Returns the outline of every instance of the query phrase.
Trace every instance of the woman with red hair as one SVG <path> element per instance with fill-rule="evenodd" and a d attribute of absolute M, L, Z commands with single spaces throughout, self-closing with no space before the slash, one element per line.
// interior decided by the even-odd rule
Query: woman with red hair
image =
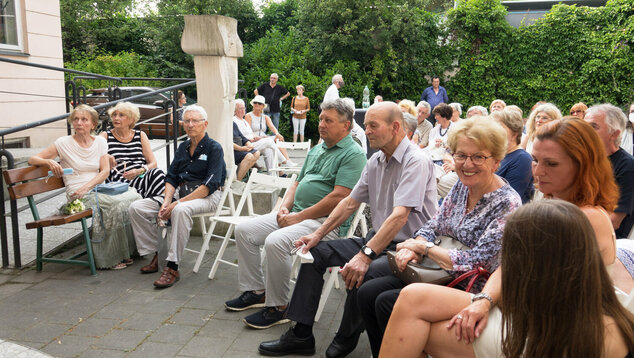
<path fill-rule="evenodd" d="M 533 175 L 538 188 L 548 198 L 562 199 L 578 206 L 590 222 L 603 264 L 610 271 L 616 259 L 616 238 L 608 213 L 615 209 L 618 199 L 618 190 L 603 144 L 593 128 L 582 120 L 575 117 L 566 117 L 546 124 L 536 131 L 533 147 Z M 489 279 L 479 295 L 472 296 L 468 293 L 441 286 L 422 284 L 410 285 L 403 300 L 412 300 L 426 303 L 413 306 L 396 303 L 392 317 L 401 321 L 397 323 L 390 320 L 383 343 L 394 343 L 401 328 L 416 325 L 422 321 L 427 323 L 412 338 L 433 356 L 460 352 L 468 356 L 489 357 L 498 355 L 490 352 L 491 348 L 498 351 L 501 343 L 498 338 L 502 330 L 500 314 L 489 316 L 489 312 L 502 298 L 502 271 L 499 267 Z M 465 350 L 465 343 L 455 346 L 447 342 L 460 340 L 470 343 Z M 389 350 L 396 347 L 391 344 L 382 354 L 390 355 Z M 450 338 L 451 328 L 455 329 L 455 337 Z M 408 344 L 402 339 L 398 347 Z M 537 228 L 545 223 L 534 222 Z M 542 227 L 545 232 L 554 228 Z M 514 277 L 519 281 L 527 277 Z M 614 282 L 618 287 L 620 282 Z M 405 315 L 401 310 L 407 310 Z"/>

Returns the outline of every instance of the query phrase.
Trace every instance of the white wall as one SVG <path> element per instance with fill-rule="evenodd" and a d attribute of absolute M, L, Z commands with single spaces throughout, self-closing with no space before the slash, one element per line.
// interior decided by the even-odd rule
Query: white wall
<path fill-rule="evenodd" d="M 45 97 L 29 95 L 0 93 L 0 130 L 44 119 L 65 113 L 64 96 L 64 77 L 62 72 L 48 70 L 0 62 L 0 90 L 4 91 L 43 95 L 55 97 Z M 59 0 L 21 0 L 23 43 L 24 52 L 12 54 L 6 51 L 1 51 L 0 56 L 17 60 L 54 66 L 63 68 L 63 57 Z M 8 137 L 30 137 L 31 147 L 46 147 L 57 138 L 66 134 L 66 126 L 64 120 L 48 125 L 31 130 L 19 132 Z"/>

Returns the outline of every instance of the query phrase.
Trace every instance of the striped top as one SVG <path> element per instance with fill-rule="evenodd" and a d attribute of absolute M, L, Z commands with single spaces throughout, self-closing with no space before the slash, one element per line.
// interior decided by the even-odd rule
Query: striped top
<path fill-rule="evenodd" d="M 123 176 L 124 171 L 128 171 L 132 169 L 141 169 L 143 165 L 147 164 L 146 160 L 143 154 L 142 148 L 140 130 L 134 130 L 134 135 L 131 141 L 127 143 L 123 143 L 116 139 L 110 130 L 107 133 L 108 154 L 114 157 L 117 163 L 116 167 L 111 169 L 107 182 L 128 182 Z"/>

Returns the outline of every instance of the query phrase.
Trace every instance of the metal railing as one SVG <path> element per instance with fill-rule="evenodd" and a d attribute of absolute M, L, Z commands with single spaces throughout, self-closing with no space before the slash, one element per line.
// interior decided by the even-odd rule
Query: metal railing
<path fill-rule="evenodd" d="M 76 80 L 103 80 L 108 81 L 106 103 L 95 105 L 94 109 L 103 113 L 106 109 L 123 101 L 133 101 L 168 91 L 172 92 L 171 98 L 162 103 L 163 113 L 136 123 L 139 125 L 152 122 L 162 117 L 165 130 L 165 143 L 153 149 L 155 151 L 165 148 L 168 167 L 170 163 L 170 146 L 176 154 L 179 139 L 184 139 L 184 135 L 179 137 L 179 123 L 175 120 L 171 121 L 172 129 L 170 134 L 170 117 L 183 109 L 178 107 L 176 93 L 178 89 L 195 85 L 197 80 L 186 78 L 154 78 L 132 77 L 113 77 L 58 67 L 32 63 L 0 57 L 0 61 L 78 75 L 65 81 L 65 90 L 66 114 L 59 115 L 6 129 L 0 130 L 0 161 L 3 157 L 7 157 L 7 169 L 13 169 L 15 165 L 14 157 L 5 147 L 5 136 L 62 120 L 66 120 L 70 113 L 72 104 L 86 103 L 88 99 L 87 90 L 83 85 L 77 83 Z M 8 235 L 6 217 L 10 215 L 11 219 L 14 255 L 14 267 L 21 267 L 19 230 L 18 229 L 18 213 L 28 208 L 28 205 L 18 208 L 16 200 L 10 200 L 10 213 L 6 213 L 4 192 L 0 189 L 0 247 L 2 251 L 2 268 L 9 267 Z M 117 87 L 125 81 L 178 81 L 182 83 L 137 95 L 121 98 L 121 90 Z M 246 97 L 246 90 L 240 88 L 239 97 Z M 0 174 L 0 187 L 4 187 L 4 178 Z M 37 203 L 50 199 L 51 196 L 38 199 Z M 102 121 L 102 130 L 106 127 L 108 121 Z M 70 125 L 67 123 L 67 134 L 71 134 Z"/>

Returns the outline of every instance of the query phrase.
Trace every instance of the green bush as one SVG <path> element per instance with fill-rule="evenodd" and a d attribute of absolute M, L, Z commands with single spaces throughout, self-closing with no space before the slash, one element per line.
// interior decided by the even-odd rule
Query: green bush
<path fill-rule="evenodd" d="M 139 55 L 133 52 L 122 51 L 114 55 L 105 53 L 95 55 L 91 56 L 79 53 L 72 54 L 73 62 L 65 62 L 65 68 L 71 69 L 114 77 L 158 77 L 158 71 L 154 66 L 152 62 L 147 60 L 144 56 Z M 99 80 L 84 80 L 80 83 L 89 89 L 107 86 L 107 81 Z M 160 83 L 147 81 L 128 81 L 123 85 L 130 86 L 161 86 Z"/>

